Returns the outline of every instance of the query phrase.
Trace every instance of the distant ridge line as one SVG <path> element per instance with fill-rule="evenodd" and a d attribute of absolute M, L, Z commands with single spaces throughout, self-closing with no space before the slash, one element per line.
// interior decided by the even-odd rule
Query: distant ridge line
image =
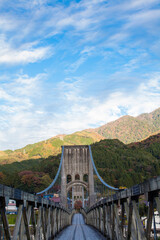
<path fill-rule="evenodd" d="M 122 142 L 126 144 L 143 141 L 147 138 L 160 132 L 160 107 L 150 113 L 143 113 L 136 117 L 134 117 L 127 115 L 123 116 L 116 120 L 108 123 L 100 127 L 93 129 L 86 129 L 82 131 L 78 131 L 69 135 L 61 134 L 43 141 L 37 142 L 39 143 L 30 144 L 20 149 L 14 151 L 10 150 L 0 151 L 0 164 L 4 164 L 8 163 L 17 162 L 30 159 L 36 159 L 41 157 L 46 158 L 50 156 L 55 156 L 61 152 L 61 145 L 89 145 L 95 142 L 105 139 L 118 139 Z"/>

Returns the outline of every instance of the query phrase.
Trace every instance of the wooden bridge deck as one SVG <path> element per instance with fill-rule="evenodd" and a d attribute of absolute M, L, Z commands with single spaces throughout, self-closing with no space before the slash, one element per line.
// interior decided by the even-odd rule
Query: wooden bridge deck
<path fill-rule="evenodd" d="M 69 226 L 62 231 L 55 239 L 58 240 L 93 240 L 102 240 L 107 239 L 92 227 L 89 226 L 85 224 L 82 214 L 77 213 L 79 214 L 74 214 L 72 221 L 72 225 Z"/>

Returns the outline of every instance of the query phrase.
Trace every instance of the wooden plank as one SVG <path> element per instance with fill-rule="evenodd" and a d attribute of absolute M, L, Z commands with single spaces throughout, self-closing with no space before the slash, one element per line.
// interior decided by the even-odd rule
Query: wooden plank
<path fill-rule="evenodd" d="M 60 209 L 57 209 L 56 214 L 57 212 L 56 216 L 56 220 L 57 230 L 56 234 L 59 233 L 59 215 Z"/>
<path fill-rule="evenodd" d="M 94 220 L 93 218 L 94 222 L 94 227 L 96 227 L 96 209 L 93 209 L 93 210 L 94 215 L 93 213 Z"/>
<path fill-rule="evenodd" d="M 62 210 L 60 208 L 59 217 L 59 231 L 61 231 L 61 216 Z"/>
<path fill-rule="evenodd" d="M 31 210 L 31 220 L 33 228 L 33 232 L 35 238 L 36 235 L 36 221 L 34 208 L 32 205 Z"/>
<path fill-rule="evenodd" d="M 131 202 L 130 200 L 129 207 L 128 206 L 127 202 L 124 203 L 125 208 L 128 220 L 128 225 L 127 236 L 127 240 L 130 240 L 131 236 L 131 231 L 132 217 L 133 207 Z"/>
<path fill-rule="evenodd" d="M 115 227 L 115 217 L 114 206 L 112 203 L 111 208 L 111 232 L 112 230 L 111 235 L 111 239 L 114 240 L 116 239 L 114 237 L 115 233 L 114 235 Z"/>
<path fill-rule="evenodd" d="M 146 238 L 142 224 L 140 218 L 139 213 L 137 209 L 136 202 L 134 201 L 132 201 L 133 207 L 133 211 L 134 211 L 137 223 L 138 231 L 140 235 L 140 239 L 142 240 L 146 240 Z"/>
<path fill-rule="evenodd" d="M 3 198 L 0 198 L 0 209 L 1 215 L 3 226 L 4 231 L 6 239 L 7 240 L 11 240 L 11 236 L 9 228 L 8 220 L 6 215 L 6 211 L 5 206 L 6 208 L 6 203 L 5 198 L 1 197 Z"/>
<path fill-rule="evenodd" d="M 53 238 L 54 234 L 54 210 L 55 209 L 51 208 L 51 238 Z"/>
<path fill-rule="evenodd" d="M 112 238 L 111 225 L 111 206 L 107 206 L 106 209 L 106 232 L 108 238 L 109 236 L 110 240 Z"/>
<path fill-rule="evenodd" d="M 128 224 L 130 227 L 130 230 L 129 230 L 131 233 L 130 238 L 134 240 L 135 239 L 137 239 L 137 231 L 136 227 L 135 220 L 133 217 L 133 209 L 132 210 L 131 222 L 131 226 L 130 226 L 129 221 L 129 208 L 128 204 L 129 200 L 128 201 L 124 203 L 126 213 L 128 222 Z M 127 230 L 126 237 L 128 233 L 128 232 Z M 133 204 L 131 203 L 130 203 L 131 205 Z M 133 206 L 131 207 L 133 208 Z"/>
<path fill-rule="evenodd" d="M 63 210 L 61 210 L 61 231 L 63 228 Z"/>
<path fill-rule="evenodd" d="M 54 211 L 54 237 L 56 235 L 57 231 L 57 208 L 55 208 Z"/>
<path fill-rule="evenodd" d="M 96 228 L 99 229 L 99 211 L 97 207 L 96 210 L 97 222 Z"/>
<path fill-rule="evenodd" d="M 123 236 L 121 227 L 120 220 L 118 215 L 118 211 L 117 206 L 118 205 L 114 204 L 115 219 L 115 227 L 117 240 L 123 240 L 124 239 Z"/>
<path fill-rule="evenodd" d="M 30 237 L 29 227 L 29 223 L 26 211 L 26 207 L 23 207 L 23 217 L 25 229 L 27 238 L 27 240 L 28 240 L 32 239 Z"/>
<path fill-rule="evenodd" d="M 12 239 L 15 240 L 19 239 L 18 238 L 19 231 L 20 229 L 20 225 L 22 216 L 22 212 L 23 206 L 22 204 L 20 205 L 19 205 L 17 218 L 16 219 L 16 223 L 14 228 L 13 237 Z"/>
<path fill-rule="evenodd" d="M 63 210 L 61 210 L 61 232 L 63 228 Z"/>
<path fill-rule="evenodd" d="M 97 208 L 95 208 L 95 226 L 97 229 L 98 221 L 98 217 Z"/>
<path fill-rule="evenodd" d="M 41 220 L 42 216 L 42 207 L 41 206 L 39 207 L 38 218 L 37 222 L 36 233 L 35 240 L 39 240 L 40 238 L 40 230 L 42 223 L 42 218 Z"/>
<path fill-rule="evenodd" d="M 27 239 L 25 225 L 24 221 L 24 217 L 22 217 L 21 220 L 20 231 L 19 236 L 20 234 L 20 239 L 26 240 Z M 23 203 L 23 206 L 26 206 L 27 204 L 28 208 L 26 211 L 27 211 L 27 219 L 28 225 L 29 225 L 31 214 L 31 206 L 28 206 L 28 203 L 26 204 Z"/>
<path fill-rule="evenodd" d="M 98 210 L 99 221 L 98 222 L 98 230 L 101 231 L 101 207 L 99 207 Z"/>
<path fill-rule="evenodd" d="M 103 233 L 106 237 L 106 206 L 104 204 L 103 209 Z"/>
<path fill-rule="evenodd" d="M 152 223 L 153 211 L 154 211 L 153 204 L 153 200 L 151 201 L 149 201 L 149 206 L 148 210 L 147 223 L 146 236 L 147 240 L 150 240 L 151 230 Z"/>
<path fill-rule="evenodd" d="M 25 226 L 24 226 L 24 220 L 23 220 L 23 217 L 21 218 L 21 224 L 20 224 L 20 232 L 19 232 L 19 238 L 22 239 L 24 238 L 24 240 L 26 240 L 26 238 L 24 236 L 25 235 L 25 229 L 24 230 Z M 22 215 L 23 216 L 23 215 Z"/>
<path fill-rule="evenodd" d="M 48 239 L 46 237 L 46 221 L 45 223 L 46 219 L 46 215 L 45 217 L 46 213 L 46 210 L 43 205 L 42 210 L 42 217 L 41 215 L 42 221 L 42 229 L 44 237 L 44 240 Z"/>
<path fill-rule="evenodd" d="M 48 240 L 51 236 L 51 209 L 49 206 L 48 213 L 47 226 L 46 240 L 47 238 Z"/>
<path fill-rule="evenodd" d="M 100 230 L 103 234 L 103 209 L 104 208 L 100 207 Z"/>
<path fill-rule="evenodd" d="M 47 239 L 47 233 L 48 221 L 47 220 L 48 212 L 47 205 L 44 213 L 44 225 L 45 229 L 44 227 L 45 233 L 45 239 Z"/>
<path fill-rule="evenodd" d="M 157 209 L 159 213 L 160 216 L 160 202 L 159 197 L 155 197 L 156 205 L 157 205 Z"/>
<path fill-rule="evenodd" d="M 125 212 L 124 203 L 122 203 L 121 206 L 121 226 L 122 234 L 124 234 L 124 230 L 125 220 L 124 214 Z"/>

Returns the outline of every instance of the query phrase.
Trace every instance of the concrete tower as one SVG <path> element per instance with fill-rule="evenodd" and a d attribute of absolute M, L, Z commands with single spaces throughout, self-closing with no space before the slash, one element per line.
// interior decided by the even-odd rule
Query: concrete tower
<path fill-rule="evenodd" d="M 64 146 L 64 152 L 62 165 L 61 172 L 61 201 L 64 206 L 67 206 L 67 195 L 69 190 L 72 189 L 72 207 L 74 202 L 74 201 L 80 199 L 83 204 L 84 200 L 84 191 L 85 189 L 88 193 L 89 199 L 89 205 L 90 207 L 93 203 L 94 205 L 95 198 L 94 187 L 93 168 L 90 156 L 89 151 L 88 145 L 76 145 L 72 146 Z"/>

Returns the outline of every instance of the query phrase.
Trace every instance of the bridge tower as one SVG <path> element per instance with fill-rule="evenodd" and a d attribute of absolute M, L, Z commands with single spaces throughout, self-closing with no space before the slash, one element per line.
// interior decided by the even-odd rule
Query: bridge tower
<path fill-rule="evenodd" d="M 94 183 L 93 172 L 93 168 L 91 158 L 90 159 L 89 146 L 87 145 L 73 145 L 71 146 L 64 146 L 64 152 L 62 165 L 61 172 L 61 201 L 64 206 L 67 206 L 67 198 L 68 192 L 72 190 L 72 207 L 75 200 L 79 200 L 80 199 L 84 204 L 84 192 L 88 191 L 89 202 L 89 206 L 91 206 L 95 201 Z"/>

